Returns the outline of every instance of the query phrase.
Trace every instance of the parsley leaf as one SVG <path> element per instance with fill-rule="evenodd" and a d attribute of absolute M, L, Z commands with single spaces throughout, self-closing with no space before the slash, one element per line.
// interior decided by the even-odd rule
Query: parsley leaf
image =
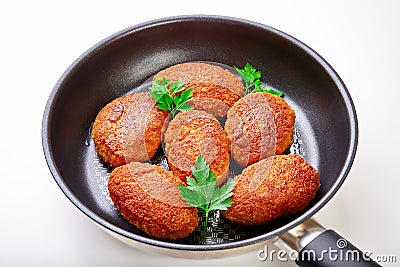
<path fill-rule="evenodd" d="M 193 90 L 192 88 L 185 90 L 182 80 L 175 82 L 170 83 L 170 81 L 164 78 L 161 80 L 156 80 L 152 82 L 152 86 L 150 88 L 150 94 L 156 102 L 158 102 L 157 108 L 170 111 L 173 118 L 177 111 L 182 112 L 193 109 L 194 108 L 185 102 L 191 101 Z M 178 95 L 176 94 L 181 93 Z"/>
<path fill-rule="evenodd" d="M 176 97 L 177 99 L 176 104 L 174 100 L 174 102 L 176 105 L 176 110 L 182 112 L 193 109 L 194 108 L 186 103 L 186 102 L 190 100 L 191 100 L 193 91 L 193 89 L 191 88 L 182 92 L 181 95 Z"/>
<path fill-rule="evenodd" d="M 248 93 L 262 92 L 266 92 L 270 93 L 274 95 L 281 96 L 283 95 L 283 93 L 275 90 L 271 87 L 267 88 L 262 85 L 261 78 L 261 72 L 256 70 L 253 66 L 248 63 L 244 66 L 243 70 L 239 68 L 235 66 L 234 65 L 235 70 L 240 74 L 245 83 L 245 95 L 250 94 Z M 252 90 L 250 89 L 253 88 Z"/>
<path fill-rule="evenodd" d="M 187 177 L 187 186 L 179 185 L 179 190 L 185 201 L 191 206 L 195 207 L 204 211 L 206 224 L 205 225 L 202 232 L 202 236 L 204 237 L 208 221 L 209 213 L 214 210 L 227 210 L 233 203 L 230 198 L 233 194 L 232 191 L 236 182 L 228 182 L 224 185 L 217 188 L 217 183 L 214 172 L 209 170 L 210 169 L 202 155 L 200 155 L 196 161 L 195 165 L 192 169 L 192 174 L 194 178 Z"/>
<path fill-rule="evenodd" d="M 283 94 L 284 93 L 275 90 L 271 87 L 267 88 L 261 85 L 257 86 L 255 86 L 255 88 L 251 93 L 261 92 L 265 92 L 278 96 L 282 96 Z"/>

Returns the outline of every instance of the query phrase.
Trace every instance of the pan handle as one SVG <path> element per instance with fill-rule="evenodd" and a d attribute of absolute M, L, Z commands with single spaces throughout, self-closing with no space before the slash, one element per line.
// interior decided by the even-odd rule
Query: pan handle
<path fill-rule="evenodd" d="M 301 267 L 322 266 L 326 267 L 341 266 L 380 266 L 369 257 L 373 254 L 369 251 L 363 252 L 356 247 L 347 240 L 333 230 L 328 230 L 312 218 L 303 223 L 280 236 L 277 242 L 278 246 L 285 249 L 290 253 L 294 253 L 297 255 L 296 264 Z"/>

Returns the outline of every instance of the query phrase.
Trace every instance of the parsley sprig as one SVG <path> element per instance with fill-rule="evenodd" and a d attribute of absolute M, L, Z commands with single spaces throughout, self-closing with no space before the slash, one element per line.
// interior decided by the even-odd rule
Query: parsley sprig
<path fill-rule="evenodd" d="M 233 202 L 230 198 L 233 194 L 232 191 L 236 182 L 228 182 L 221 187 L 217 187 L 217 183 L 214 172 L 209 170 L 210 169 L 202 155 L 200 155 L 196 161 L 195 165 L 192 169 L 193 178 L 187 176 L 187 186 L 179 185 L 179 190 L 185 201 L 191 206 L 195 207 L 204 211 L 206 223 L 201 235 L 204 236 L 208 221 L 209 213 L 214 210 L 226 210 L 231 206 Z"/>
<path fill-rule="evenodd" d="M 183 112 L 194 108 L 186 103 L 192 98 L 193 89 L 192 88 L 185 90 L 183 83 L 181 80 L 171 83 L 168 79 L 163 78 L 162 80 L 156 80 L 152 82 L 152 86 L 150 88 L 150 94 L 153 98 L 158 103 L 157 108 L 164 110 L 168 110 L 171 114 L 173 118 L 178 111 Z"/>
<path fill-rule="evenodd" d="M 283 93 L 275 90 L 271 87 L 267 88 L 262 85 L 261 78 L 261 72 L 256 70 L 253 66 L 248 63 L 244 66 L 243 70 L 239 68 L 235 66 L 234 65 L 235 70 L 240 74 L 245 83 L 245 95 L 250 94 L 248 93 L 263 92 L 267 92 L 278 96 L 282 96 L 284 94 Z"/>

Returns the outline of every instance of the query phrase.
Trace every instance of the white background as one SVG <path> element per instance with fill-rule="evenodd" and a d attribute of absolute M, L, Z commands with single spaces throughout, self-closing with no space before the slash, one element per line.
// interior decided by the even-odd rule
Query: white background
<path fill-rule="evenodd" d="M 177 259 L 144 253 L 113 238 L 94 225 L 91 221 L 68 201 L 54 181 L 47 168 L 41 146 L 41 120 L 47 99 L 55 83 L 67 67 L 83 52 L 102 39 L 118 31 L 141 22 L 167 16 L 187 14 L 203 14 L 224 15 L 248 19 L 277 28 L 297 38 L 312 47 L 332 65 L 345 82 L 354 100 L 358 115 L 360 135 L 356 159 L 347 180 L 329 204 L 324 207 L 316 216 L 321 222 L 341 233 L 361 248 L 372 252 L 376 255 L 395 255 L 400 262 L 400 217 L 398 205 L 400 201 L 399 118 L 400 28 L 399 1 L 253 1 L 150 1 L 116 1 L 61 1 L 57 2 L 27 1 L 3 1 L 0 8 L 1 46 L 0 52 L 1 82 L 0 116 L 1 120 L 1 173 L 0 266 L 192 266 L 265 266 L 269 264 L 277 266 L 292 266 L 292 264 L 260 262 L 256 256 L 256 252 L 226 259 L 197 261 Z M 397 264 L 384 264 L 391 267 Z"/>

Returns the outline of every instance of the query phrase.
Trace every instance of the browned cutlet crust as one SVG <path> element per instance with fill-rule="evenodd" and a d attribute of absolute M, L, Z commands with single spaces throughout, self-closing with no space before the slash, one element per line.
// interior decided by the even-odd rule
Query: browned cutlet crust
<path fill-rule="evenodd" d="M 243 96 L 244 92 L 244 88 L 239 78 L 238 78 L 232 73 L 230 71 L 219 66 L 200 62 L 189 62 L 172 66 L 159 72 L 154 76 L 153 80 L 160 80 L 164 78 L 173 82 L 181 80 L 183 81 L 185 89 L 193 88 L 193 98 L 188 103 L 198 110 L 206 111 L 213 115 L 218 119 L 225 117 L 228 110 L 233 104 Z"/>
<path fill-rule="evenodd" d="M 195 166 L 195 162 L 200 154 L 204 157 L 212 172 L 213 171 L 219 184 L 223 183 L 226 179 L 229 171 L 230 151 L 230 142 L 227 134 L 216 118 L 207 112 L 196 110 L 191 110 L 179 114 L 170 122 L 164 137 L 165 148 L 165 152 L 167 156 L 170 168 L 182 181 L 186 182 L 186 177 L 191 175 L 191 168 Z"/>
<path fill-rule="evenodd" d="M 130 223 L 152 236 L 165 239 L 181 239 L 188 236 L 195 230 L 199 223 L 199 219 L 196 208 L 188 206 L 179 193 L 178 185 L 184 185 L 184 183 L 170 172 L 158 166 L 145 163 L 133 162 L 117 168 L 112 171 L 108 183 L 109 194 L 115 206 L 120 212 Z"/>
<path fill-rule="evenodd" d="M 144 162 L 153 157 L 161 144 L 163 127 L 169 112 L 158 109 L 155 102 L 149 93 L 135 93 L 117 98 L 105 106 L 98 114 L 94 122 L 92 130 L 92 135 L 98 155 L 111 167 L 117 167 L 132 161 Z"/>
<path fill-rule="evenodd" d="M 263 92 L 249 94 L 239 100 L 229 109 L 225 125 L 225 129 L 230 137 L 232 148 L 232 156 L 237 163 L 243 167 L 250 165 L 260 160 L 276 154 L 282 154 L 292 143 L 295 118 L 295 112 L 286 102 L 283 98 Z"/>
<path fill-rule="evenodd" d="M 273 221 L 283 216 L 290 215 L 303 210 L 314 197 L 320 185 L 319 176 L 316 170 L 300 156 L 293 154 L 288 155 L 279 155 L 270 157 L 247 167 L 241 174 L 235 177 L 236 184 L 233 191 L 234 195 L 231 197 L 233 204 L 228 210 L 220 212 L 228 219 L 233 222 L 246 225 L 258 225 Z"/>

